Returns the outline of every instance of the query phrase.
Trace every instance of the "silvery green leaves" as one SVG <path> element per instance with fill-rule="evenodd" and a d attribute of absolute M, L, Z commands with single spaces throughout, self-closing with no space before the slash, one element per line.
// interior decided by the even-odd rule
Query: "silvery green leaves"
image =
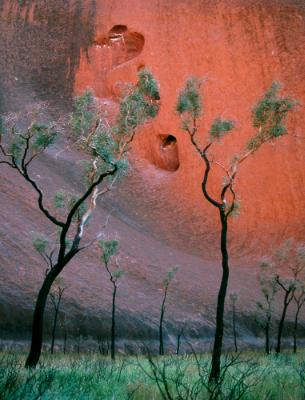
<path fill-rule="evenodd" d="M 152 100 L 160 100 L 160 95 L 159 90 L 158 83 L 154 78 L 152 74 L 149 70 L 145 68 L 140 71 L 138 75 L 139 79 L 138 85 L 139 89 L 144 95 Z"/>
<path fill-rule="evenodd" d="M 225 134 L 231 131 L 234 127 L 234 123 L 233 121 L 224 119 L 220 117 L 217 117 L 213 122 L 209 131 L 210 139 L 211 141 L 215 140 L 220 141 Z"/>
<path fill-rule="evenodd" d="M 94 104 L 94 99 L 93 94 L 91 90 L 86 90 L 83 95 L 76 97 L 74 100 L 73 108 L 74 108 L 73 112 L 71 116 L 70 123 L 74 135 L 78 138 L 82 137 L 87 135 L 96 117 L 97 112 L 96 108 Z"/>
<path fill-rule="evenodd" d="M 156 116 L 159 110 L 159 102 L 160 96 L 157 82 L 153 77 L 149 70 L 145 69 L 139 72 L 139 79 L 137 85 L 126 85 L 125 97 L 121 98 L 119 112 L 116 119 L 116 122 L 112 127 L 107 119 L 101 117 L 98 107 L 94 100 L 92 92 L 88 91 L 82 96 L 75 98 L 74 111 L 71 118 L 71 124 L 79 143 L 92 157 L 94 157 L 96 176 L 107 171 L 115 165 L 117 169 L 115 179 L 125 175 L 129 166 L 127 158 L 127 153 L 129 149 L 129 145 L 133 139 L 136 130 L 138 126 L 144 124 L 147 120 Z M 88 171 L 84 173 L 88 179 Z M 93 183 L 91 178 L 89 184 Z"/>
<path fill-rule="evenodd" d="M 194 77 L 187 78 L 187 80 L 184 88 L 180 92 L 176 106 L 176 110 L 179 115 L 188 114 L 192 118 L 197 118 L 201 116 L 202 110 L 202 98 L 200 92 L 200 88 L 201 82 L 198 78 Z"/>
<path fill-rule="evenodd" d="M 178 271 L 179 270 L 179 266 L 176 266 L 172 268 L 167 272 L 166 277 L 163 282 L 164 287 L 167 288 L 173 279 L 175 275 Z"/>
<path fill-rule="evenodd" d="M 125 97 L 121 100 L 120 107 L 120 111 L 117 120 L 116 132 L 119 136 L 132 134 L 136 128 L 146 122 L 150 118 L 154 118 L 158 113 L 160 96 L 157 82 L 153 77 L 150 71 L 146 69 L 140 71 L 138 75 L 139 79 L 137 85 L 134 86 L 130 86 L 129 90 Z"/>
<path fill-rule="evenodd" d="M 40 254 L 44 254 L 46 251 L 49 241 L 47 237 L 43 235 L 35 233 L 35 234 L 33 237 L 33 246 L 36 251 Z"/>
<path fill-rule="evenodd" d="M 247 146 L 249 150 L 255 150 L 259 148 L 261 144 L 269 140 L 275 139 L 285 134 L 286 134 L 286 126 L 283 124 L 288 112 L 292 110 L 297 104 L 297 102 L 286 97 L 281 97 L 279 94 L 281 86 L 278 82 L 273 82 L 271 86 L 253 108 L 252 114 L 253 120 L 253 127 L 258 129 L 258 134 L 252 137 Z"/>
<path fill-rule="evenodd" d="M 56 139 L 58 134 L 54 129 L 52 125 L 45 125 L 33 123 L 26 131 L 19 131 L 17 128 L 13 127 L 9 136 L 8 152 L 12 155 L 16 164 L 18 164 L 21 162 L 21 158 L 24 158 L 24 162 L 26 162 L 35 156 L 41 153 L 48 147 L 54 143 Z"/>
<path fill-rule="evenodd" d="M 33 150 L 40 151 L 46 149 L 46 148 L 54 143 L 57 137 L 57 132 L 54 131 L 51 126 L 35 124 L 31 126 L 30 130 L 33 135 L 32 142 L 32 146 Z"/>
<path fill-rule="evenodd" d="M 78 201 L 79 197 L 73 193 L 66 191 L 62 190 L 57 192 L 56 191 L 54 198 L 54 206 L 60 213 L 60 214 L 64 215 L 68 214 L 76 203 Z M 73 221 L 75 221 L 82 217 L 85 213 L 87 211 L 87 207 L 86 203 L 82 203 L 79 207 L 77 211 L 74 216 Z"/>
<path fill-rule="evenodd" d="M 101 241 L 100 240 L 99 245 L 103 252 L 102 258 L 105 263 L 107 264 L 112 256 L 116 255 L 118 251 L 119 247 L 119 242 L 115 240 L 110 240 L 106 241 Z"/>

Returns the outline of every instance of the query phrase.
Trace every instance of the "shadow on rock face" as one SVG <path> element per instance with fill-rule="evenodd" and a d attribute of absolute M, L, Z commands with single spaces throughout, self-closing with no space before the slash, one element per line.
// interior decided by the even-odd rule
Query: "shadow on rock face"
<path fill-rule="evenodd" d="M 0 49 L 2 56 L 0 62 L 0 92 L 5 94 L 0 99 L 0 111 L 17 108 L 30 99 L 41 99 L 50 101 L 59 106 L 69 104 L 73 91 L 75 71 L 79 64 L 80 54 L 81 49 L 86 50 L 94 37 L 94 17 L 96 6 L 96 1 L 75 0 L 28 0 L 12 1 L 8 0 L 3 2 L 0 12 Z"/>

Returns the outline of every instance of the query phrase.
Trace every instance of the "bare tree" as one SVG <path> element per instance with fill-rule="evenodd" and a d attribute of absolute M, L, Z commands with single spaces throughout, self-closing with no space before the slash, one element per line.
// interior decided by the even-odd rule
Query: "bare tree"
<path fill-rule="evenodd" d="M 280 278 L 280 276 L 276 274 L 275 281 L 276 283 L 279 287 L 284 293 L 283 306 L 278 328 L 277 342 L 276 349 L 276 353 L 279 354 L 281 350 L 281 341 L 283 332 L 284 324 L 288 307 L 291 302 L 293 299 L 295 288 L 295 283 L 293 280 Z"/>
<path fill-rule="evenodd" d="M 227 245 L 228 225 L 228 218 L 239 208 L 235 190 L 235 183 L 240 165 L 266 143 L 273 141 L 286 133 L 286 128 L 284 124 L 284 120 L 288 112 L 293 109 L 295 103 L 288 99 L 279 96 L 280 86 L 275 82 L 253 109 L 253 126 L 256 132 L 241 153 L 234 156 L 228 168 L 209 157 L 209 152 L 216 142 L 220 141 L 224 136 L 234 128 L 234 122 L 219 117 L 215 119 L 209 131 L 209 138 L 203 146 L 198 139 L 198 132 L 199 128 L 198 120 L 202 112 L 202 102 L 200 92 L 201 82 L 195 78 L 189 78 L 184 88 L 180 93 L 176 109 L 182 120 L 182 129 L 186 131 L 193 146 L 203 161 L 205 166 L 204 176 L 201 184 L 203 195 L 208 202 L 218 210 L 221 228 L 220 241 L 220 247 L 222 258 L 222 277 L 218 294 L 216 314 L 216 324 L 210 378 L 211 383 L 218 380 L 220 373 L 220 364 L 222 349 L 224 326 L 224 308 L 229 277 L 229 257 Z M 217 197 L 213 196 L 208 188 L 212 164 L 217 165 L 225 172 L 225 182 L 222 186 Z"/>
<path fill-rule="evenodd" d="M 124 272 L 122 269 L 120 269 L 117 263 L 115 269 L 111 268 L 110 264 L 111 258 L 117 254 L 119 245 L 118 241 L 112 240 L 110 241 L 100 241 L 99 244 L 103 251 L 102 257 L 101 257 L 105 268 L 108 274 L 110 281 L 112 285 L 112 309 L 111 316 L 112 314 L 111 323 L 111 344 L 110 348 L 111 352 L 111 358 L 114 362 L 115 358 L 115 352 L 116 330 L 116 299 L 118 284 L 119 279 L 123 276 Z"/>
<path fill-rule="evenodd" d="M 166 303 L 168 292 L 170 285 L 170 284 L 179 268 L 175 267 L 170 270 L 167 273 L 166 277 L 163 281 L 163 299 L 161 305 L 160 315 L 159 326 L 159 353 L 160 355 L 164 355 L 164 339 L 163 326 L 164 318 L 166 307 Z"/>
<path fill-rule="evenodd" d="M 51 353 L 52 355 L 54 351 L 55 337 L 57 325 L 58 316 L 62 298 L 65 290 L 66 290 L 66 288 L 63 283 L 58 279 L 57 283 L 55 280 L 54 288 L 50 293 L 50 299 L 52 303 L 54 310 L 54 317 L 52 330 L 51 345 Z"/>
<path fill-rule="evenodd" d="M 305 264 L 305 244 L 300 244 L 295 247 L 295 264 L 291 268 L 294 276 L 295 284 L 295 289 L 293 295 L 293 299 L 296 306 L 296 310 L 294 319 L 293 338 L 293 350 L 295 354 L 297 351 L 297 335 L 299 316 L 301 310 L 305 302 L 305 278 L 304 274 Z"/>
<path fill-rule="evenodd" d="M 261 263 L 260 272 L 258 278 L 262 295 L 263 295 L 264 302 L 256 302 L 257 307 L 263 314 L 263 319 L 262 326 L 264 330 L 265 334 L 265 351 L 268 356 L 270 353 L 270 333 L 272 321 L 272 317 L 274 313 L 274 303 L 276 294 L 279 289 L 276 283 L 274 274 L 272 270 L 270 270 L 270 264 L 266 260 Z"/>
<path fill-rule="evenodd" d="M 300 284 L 297 283 L 296 286 L 295 290 L 293 294 L 293 298 L 295 302 L 296 306 L 296 311 L 294 320 L 293 339 L 293 352 L 296 353 L 297 351 L 297 332 L 298 328 L 299 314 L 305 302 L 305 287 L 304 283 Z"/>
<path fill-rule="evenodd" d="M 29 185 L 37 193 L 37 204 L 41 212 L 59 232 L 59 243 L 47 254 L 48 270 L 38 294 L 33 317 L 31 347 L 26 363 L 26 367 L 35 367 L 39 360 L 41 352 L 43 335 L 43 324 L 46 301 L 51 288 L 55 280 L 71 260 L 81 251 L 87 248 L 92 242 L 81 245 L 86 226 L 96 206 L 98 198 L 110 190 L 118 177 L 125 173 L 128 165 L 127 156 L 130 145 L 133 140 L 138 126 L 157 115 L 159 108 L 159 96 L 158 85 L 148 70 L 140 70 L 139 75 L 139 80 L 136 86 L 129 86 L 120 104 L 120 110 L 115 127 L 111 128 L 106 120 L 93 110 L 94 106 L 93 96 L 88 93 L 76 100 L 75 109 L 72 119 L 73 132 L 78 135 L 78 141 L 85 151 L 90 159 L 86 165 L 86 187 L 82 194 L 65 196 L 61 193 L 56 199 L 57 206 L 64 210 L 64 216 L 57 216 L 58 212 L 49 209 L 45 195 L 31 171 L 31 165 L 38 156 L 42 156 L 45 150 L 55 142 L 56 133 L 52 126 L 37 123 L 35 119 L 26 130 L 19 131 L 15 125 L 6 135 L 6 132 L 1 125 L 0 138 L 0 164 L 14 169 Z"/>

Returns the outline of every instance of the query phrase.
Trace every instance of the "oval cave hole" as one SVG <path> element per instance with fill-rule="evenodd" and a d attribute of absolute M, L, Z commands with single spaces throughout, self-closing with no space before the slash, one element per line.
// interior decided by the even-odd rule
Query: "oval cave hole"
<path fill-rule="evenodd" d="M 156 156 L 154 160 L 155 165 L 164 170 L 173 172 L 177 170 L 180 166 L 178 146 L 177 140 L 175 136 L 171 134 L 166 135 L 160 135 L 158 138 L 158 143 L 157 152 Z"/>
<path fill-rule="evenodd" d="M 162 143 L 162 148 L 165 149 L 169 146 L 174 146 L 178 143 L 177 142 L 176 138 L 172 135 L 169 135 L 164 138 L 161 137 Z"/>
<path fill-rule="evenodd" d="M 126 25 L 117 25 L 113 26 L 111 30 L 109 32 L 109 36 L 118 34 L 122 34 L 126 32 L 128 31 L 126 30 L 128 30 Z"/>

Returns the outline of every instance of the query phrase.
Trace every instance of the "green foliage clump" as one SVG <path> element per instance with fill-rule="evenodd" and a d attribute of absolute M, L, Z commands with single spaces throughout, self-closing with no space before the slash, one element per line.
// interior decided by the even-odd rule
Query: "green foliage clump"
<path fill-rule="evenodd" d="M 117 166 L 116 179 L 126 175 L 129 168 L 129 164 L 127 158 L 128 145 L 132 140 L 137 127 L 143 124 L 147 119 L 155 117 L 159 110 L 159 102 L 160 96 L 157 82 L 149 70 L 145 69 L 139 72 L 137 85 L 128 85 L 127 92 L 120 102 L 120 109 L 114 126 L 110 126 L 108 122 L 101 116 L 97 106 L 94 101 L 93 92 L 87 91 L 82 96 L 75 98 L 74 109 L 71 118 L 71 126 L 83 148 L 94 158 L 94 165 L 87 162 L 85 164 L 85 181 L 87 185 L 91 185 L 95 177 L 107 171 L 110 166 Z"/>
<path fill-rule="evenodd" d="M 276 139 L 286 134 L 287 130 L 284 121 L 287 114 L 290 111 L 296 106 L 296 102 L 286 97 L 282 97 L 278 94 L 282 86 L 277 82 L 273 82 L 270 88 L 266 92 L 262 98 L 254 107 L 252 112 L 253 120 L 252 124 L 254 128 L 258 129 L 258 133 L 253 137 L 250 140 L 247 146 L 248 150 L 256 150 L 265 142 L 269 140 Z"/>
<path fill-rule="evenodd" d="M 33 246 L 36 251 L 41 254 L 44 254 L 46 251 L 49 241 L 45 236 L 36 234 L 33 239 Z"/>
<path fill-rule="evenodd" d="M 58 134 L 54 129 L 52 125 L 46 125 L 34 123 L 24 132 L 21 132 L 15 127 L 12 128 L 11 133 L 10 142 L 8 151 L 12 156 L 16 164 L 19 165 L 24 154 L 27 156 L 23 161 L 25 162 L 31 157 L 42 153 L 45 149 L 51 145 L 56 141 Z"/>
<path fill-rule="evenodd" d="M 70 122 L 73 132 L 76 137 L 80 137 L 86 135 L 91 128 L 96 118 L 96 110 L 94 107 L 94 99 L 93 94 L 91 90 L 86 90 L 84 94 L 75 98 L 73 106 L 74 110 Z"/>
<path fill-rule="evenodd" d="M 117 125 L 115 131 L 118 136 L 129 134 L 133 134 L 134 131 L 138 126 L 143 124 L 147 119 L 156 117 L 158 113 L 160 96 L 157 82 L 151 73 L 148 69 L 145 69 L 140 71 L 138 75 L 139 79 L 137 86 L 130 86 L 128 93 L 122 100 L 120 104 L 120 111 L 117 120 Z"/>
<path fill-rule="evenodd" d="M 79 197 L 73 193 L 67 191 L 61 190 L 57 192 L 56 191 L 54 198 L 54 207 L 58 210 L 64 215 L 68 214 L 74 206 L 79 199 Z M 76 214 L 74 216 L 73 221 L 75 221 L 83 216 L 87 210 L 87 205 L 83 202 L 79 207 Z"/>
<path fill-rule="evenodd" d="M 176 110 L 179 115 L 188 114 L 193 118 L 197 118 L 201 115 L 202 111 L 202 99 L 200 94 L 200 90 L 201 82 L 198 78 L 194 77 L 190 77 L 186 82 L 185 87 L 181 91 L 178 97 L 178 101 L 176 106 Z"/>
<path fill-rule="evenodd" d="M 115 240 L 110 240 L 108 241 L 100 241 L 99 244 L 100 247 L 103 251 L 102 260 L 107 264 L 112 256 L 116 255 L 118 251 L 119 247 L 119 242 Z"/>
<path fill-rule="evenodd" d="M 217 117 L 213 122 L 209 131 L 209 133 L 211 141 L 216 140 L 220 141 L 225 134 L 231 131 L 234 127 L 234 122 L 230 120 L 226 120 L 221 118 L 222 117 Z"/>
<path fill-rule="evenodd" d="M 32 148 L 37 151 L 41 151 L 41 150 L 45 149 L 54 143 L 56 139 L 58 134 L 56 131 L 50 130 L 50 126 L 44 125 L 34 124 L 31 129 L 31 130 L 34 134 L 32 144 Z"/>
<path fill-rule="evenodd" d="M 164 280 L 163 281 L 163 285 L 166 289 L 169 286 L 175 275 L 178 272 L 179 268 L 180 267 L 176 266 L 174 267 L 168 271 L 166 276 Z"/>
<path fill-rule="evenodd" d="M 152 74 L 149 70 L 145 68 L 140 71 L 138 75 L 139 79 L 138 86 L 140 91 L 146 96 L 152 99 L 153 100 L 160 100 L 160 95 L 159 90 L 158 83 L 154 78 Z"/>

